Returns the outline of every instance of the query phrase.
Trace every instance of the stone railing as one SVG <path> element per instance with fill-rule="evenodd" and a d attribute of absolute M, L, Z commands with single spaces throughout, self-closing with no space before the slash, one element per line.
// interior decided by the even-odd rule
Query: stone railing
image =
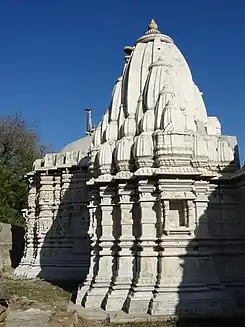
<path fill-rule="evenodd" d="M 42 159 L 38 159 L 34 162 L 33 166 L 33 170 L 36 171 L 40 171 L 44 170 L 62 168 L 66 168 L 79 165 L 80 166 L 86 166 L 88 163 L 87 153 L 86 152 L 78 151 L 71 151 L 73 152 L 59 153 L 49 153 L 45 155 Z"/>

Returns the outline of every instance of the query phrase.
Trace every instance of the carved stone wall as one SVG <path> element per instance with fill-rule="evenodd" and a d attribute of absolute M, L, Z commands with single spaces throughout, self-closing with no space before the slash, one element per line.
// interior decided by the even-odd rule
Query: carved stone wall
<path fill-rule="evenodd" d="M 140 179 L 135 183 L 131 181 L 125 182 L 114 182 L 107 186 L 97 184 L 97 191 L 100 195 L 100 217 L 97 221 L 97 226 L 94 230 L 94 239 L 93 258 L 90 272 L 85 283 L 79 289 L 76 303 L 81 304 L 86 308 L 96 308 L 100 307 L 108 311 L 122 310 L 134 314 L 172 315 L 207 314 L 216 315 L 234 312 L 238 313 L 240 309 L 236 303 L 238 298 L 243 301 L 243 288 L 238 293 L 237 277 L 240 281 L 240 287 L 244 278 L 242 264 L 245 253 L 245 222 L 239 222 L 236 214 L 237 204 L 241 196 L 241 187 L 237 183 L 226 180 L 214 181 L 196 180 L 185 178 L 177 179 L 168 177 L 159 179 L 148 178 Z M 181 220 L 178 212 L 181 211 Z M 91 202 L 91 210 L 94 210 Z"/>
<path fill-rule="evenodd" d="M 15 271 L 16 274 L 29 278 L 42 277 L 42 278 L 51 279 L 71 280 L 72 279 L 81 280 L 83 274 L 86 276 L 89 266 L 90 254 L 90 242 L 88 234 L 89 222 L 88 207 L 88 191 L 86 183 L 88 177 L 86 165 L 75 162 L 71 166 L 71 160 L 75 155 L 78 161 L 79 155 L 77 153 L 64 156 L 68 160 L 67 165 L 53 166 L 54 162 L 54 154 L 45 157 L 41 166 L 37 166 L 34 172 L 29 174 L 29 187 L 28 208 L 24 211 L 26 222 L 26 244 L 24 256 L 19 267 Z M 60 159 L 58 153 L 56 157 Z"/>

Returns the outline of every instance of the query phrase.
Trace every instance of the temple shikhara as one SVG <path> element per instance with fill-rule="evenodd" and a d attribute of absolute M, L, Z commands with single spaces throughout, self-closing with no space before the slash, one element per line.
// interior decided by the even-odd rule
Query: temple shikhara
<path fill-rule="evenodd" d="M 152 20 L 146 33 L 135 41 L 134 45 L 125 47 L 124 67 L 114 86 L 111 102 L 97 127 L 93 131 L 92 124 L 87 136 L 72 143 L 57 153 L 49 153 L 42 159 L 35 161 L 33 171 L 28 174 L 30 188 L 27 209 L 23 211 L 26 219 L 26 242 L 25 253 L 20 265 L 15 271 L 16 275 L 31 278 L 41 277 L 50 280 L 75 280 L 79 282 L 75 303 L 87 308 L 100 308 L 106 311 L 122 311 L 135 315 L 208 315 L 239 314 L 245 312 L 245 220 L 243 216 L 245 209 L 245 171 L 240 168 L 236 137 L 222 135 L 219 118 L 208 116 L 201 92 L 193 80 L 188 64 L 172 39 L 160 32 L 156 23 Z"/>

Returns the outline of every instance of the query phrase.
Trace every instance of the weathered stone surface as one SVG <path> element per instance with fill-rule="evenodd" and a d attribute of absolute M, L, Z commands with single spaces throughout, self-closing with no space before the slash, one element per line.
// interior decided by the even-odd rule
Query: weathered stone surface
<path fill-rule="evenodd" d="M 32 309 L 32 308 L 25 311 L 18 311 L 10 312 L 8 318 L 6 322 L 6 326 L 4 327 L 34 327 L 32 326 L 41 327 L 49 327 L 48 322 L 51 315 L 51 312 L 47 311 L 42 311 L 39 309 Z"/>
<path fill-rule="evenodd" d="M 20 262 L 22 255 L 23 257 L 24 243 L 24 227 L 4 223 L 0 223 L 0 254 L 1 258 L 0 263 L 0 274 L 12 273 L 13 268 L 17 267 Z"/>
<path fill-rule="evenodd" d="M 11 267 L 10 250 L 11 252 L 12 246 L 12 242 L 11 225 L 2 223 L 0 223 L 0 252 L 1 256 L 0 265 L 0 272 L 4 270 L 5 271 L 10 269 Z"/>
<path fill-rule="evenodd" d="M 84 308 L 80 305 L 77 305 L 71 302 L 69 302 L 68 307 L 68 312 L 72 312 L 76 311 L 79 316 L 84 319 L 87 320 L 105 321 L 108 320 L 109 316 L 108 315 L 105 311 L 100 308 Z"/>
<path fill-rule="evenodd" d="M 52 327 L 74 327 L 79 326 L 79 321 L 78 316 L 76 312 L 60 312 L 62 313 L 57 313 L 52 315 L 49 320 L 47 326 Z"/>

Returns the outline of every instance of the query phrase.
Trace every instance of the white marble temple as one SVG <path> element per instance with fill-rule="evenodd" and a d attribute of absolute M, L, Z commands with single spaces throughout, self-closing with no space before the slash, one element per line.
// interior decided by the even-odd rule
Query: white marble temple
<path fill-rule="evenodd" d="M 65 279 L 81 278 L 87 271 L 87 276 L 78 289 L 76 303 L 87 308 L 101 308 L 107 311 L 123 310 L 129 314 L 174 315 L 218 315 L 244 313 L 245 305 L 245 221 L 242 215 L 245 208 L 245 172 L 240 169 L 235 137 L 222 135 L 220 120 L 216 117 L 208 117 L 202 94 L 193 80 L 188 64 L 172 39 L 159 31 L 156 22 L 152 20 L 146 33 L 135 42 L 134 46 L 125 48 L 125 63 L 122 74 L 117 80 L 113 90 L 111 103 L 90 140 L 76 142 L 58 154 L 51 154 L 36 162 L 34 172 L 29 175 L 30 185 L 28 208 L 25 212 L 27 224 L 26 243 L 26 253 L 16 274 L 31 277 L 42 275 L 51 279 L 58 275 Z M 79 245 L 82 240 L 87 240 L 91 246 L 90 256 Z"/>

